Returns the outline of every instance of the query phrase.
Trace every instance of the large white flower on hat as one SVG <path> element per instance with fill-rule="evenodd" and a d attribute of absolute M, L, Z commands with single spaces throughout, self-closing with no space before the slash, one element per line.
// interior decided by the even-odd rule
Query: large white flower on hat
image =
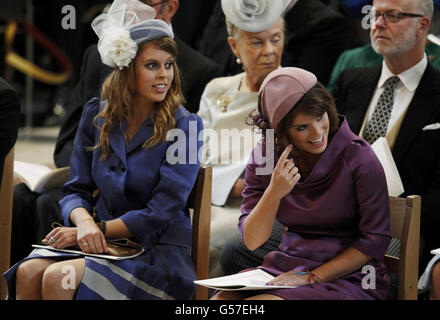
<path fill-rule="evenodd" d="M 136 57 L 138 47 L 147 41 L 162 37 L 173 37 L 173 33 L 170 27 L 164 21 L 155 19 L 156 11 L 151 7 L 138 0 L 114 0 L 107 13 L 102 13 L 93 20 L 91 26 L 99 38 L 98 49 L 103 63 L 113 68 L 117 67 L 121 70 L 129 65 L 132 60 Z"/>
<path fill-rule="evenodd" d="M 260 32 L 269 29 L 282 14 L 291 0 L 223 0 L 221 2 L 223 11 L 228 20 L 240 29 L 249 32 Z"/>
<path fill-rule="evenodd" d="M 136 43 L 131 39 L 129 31 L 122 27 L 116 26 L 110 26 L 104 33 L 100 39 L 98 47 L 103 63 L 109 66 L 114 67 L 118 66 L 120 70 L 128 66 L 132 59 L 134 59 L 136 55 L 138 47 Z"/>

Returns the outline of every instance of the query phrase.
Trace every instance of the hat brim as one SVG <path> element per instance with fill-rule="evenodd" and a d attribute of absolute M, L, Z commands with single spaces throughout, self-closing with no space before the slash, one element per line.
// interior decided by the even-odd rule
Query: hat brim
<path fill-rule="evenodd" d="M 230 22 L 243 31 L 252 32 L 259 32 L 264 31 L 270 28 L 282 14 L 290 0 L 255 0 L 253 4 L 260 6 L 260 10 L 254 10 L 255 14 L 251 14 L 252 10 L 245 12 L 243 9 L 243 0 L 222 0 L 221 3 L 224 14 Z"/>

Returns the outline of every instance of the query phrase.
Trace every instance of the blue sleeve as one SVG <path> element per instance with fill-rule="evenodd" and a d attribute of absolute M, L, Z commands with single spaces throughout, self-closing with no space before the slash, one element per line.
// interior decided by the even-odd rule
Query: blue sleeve
<path fill-rule="evenodd" d="M 82 207 L 92 214 L 92 194 L 97 188 L 92 175 L 92 152 L 86 149 L 95 145 L 95 135 L 96 129 L 93 122 L 95 116 L 98 114 L 100 102 L 97 98 L 92 98 L 86 105 L 82 114 L 77 132 L 75 136 L 70 168 L 70 175 L 69 180 L 62 188 L 59 202 L 65 226 L 71 226 L 70 215 L 72 210 L 78 207 Z"/>
<path fill-rule="evenodd" d="M 183 118 L 177 121 L 176 128 L 172 131 L 171 135 L 177 132 L 175 140 L 167 143 L 167 154 L 160 166 L 160 178 L 157 184 L 153 189 L 151 198 L 147 203 L 145 209 L 129 211 L 120 217 L 127 227 L 140 244 L 147 250 L 164 234 L 168 231 L 168 236 L 171 230 L 177 230 L 174 234 L 170 235 L 177 243 L 179 238 L 183 241 L 191 240 L 191 228 L 188 215 L 186 213 L 187 200 L 196 180 L 200 166 L 199 151 L 202 146 L 203 139 L 198 139 L 199 134 L 203 127 L 200 117 L 194 114 L 189 114 Z M 173 164 L 173 157 L 177 155 L 183 156 L 179 162 Z"/>

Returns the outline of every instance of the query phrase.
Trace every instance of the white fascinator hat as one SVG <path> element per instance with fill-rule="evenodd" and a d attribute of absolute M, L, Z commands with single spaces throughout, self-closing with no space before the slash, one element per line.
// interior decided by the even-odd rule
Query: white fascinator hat
<path fill-rule="evenodd" d="M 269 29 L 281 15 L 289 4 L 291 0 L 221 0 L 222 9 L 227 19 L 233 24 L 240 29 L 249 32 L 260 32 Z"/>
<path fill-rule="evenodd" d="M 114 0 L 108 12 L 98 15 L 92 22 L 91 26 L 99 38 L 97 47 L 101 57 L 102 62 L 110 67 L 122 69 L 128 66 L 132 59 L 136 57 L 138 47 L 145 42 L 157 38 L 168 37 L 175 38 L 170 26 L 162 20 L 154 19 L 156 13 L 153 8 L 137 0 Z"/>

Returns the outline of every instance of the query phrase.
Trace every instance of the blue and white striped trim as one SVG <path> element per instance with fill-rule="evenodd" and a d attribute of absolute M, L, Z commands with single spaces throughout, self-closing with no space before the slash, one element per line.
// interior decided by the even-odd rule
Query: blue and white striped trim
<path fill-rule="evenodd" d="M 91 290 L 103 297 L 105 299 L 116 300 L 124 300 L 129 299 L 126 295 L 122 294 L 109 280 L 98 273 L 91 268 L 86 267 L 84 275 L 81 282 Z M 133 275 L 107 260 L 87 257 L 87 259 L 107 268 L 112 272 L 131 284 L 135 287 L 143 291 L 149 295 L 166 300 L 175 300 L 175 298 L 169 295 L 162 290 L 158 289 L 143 281 L 134 277 Z"/>

